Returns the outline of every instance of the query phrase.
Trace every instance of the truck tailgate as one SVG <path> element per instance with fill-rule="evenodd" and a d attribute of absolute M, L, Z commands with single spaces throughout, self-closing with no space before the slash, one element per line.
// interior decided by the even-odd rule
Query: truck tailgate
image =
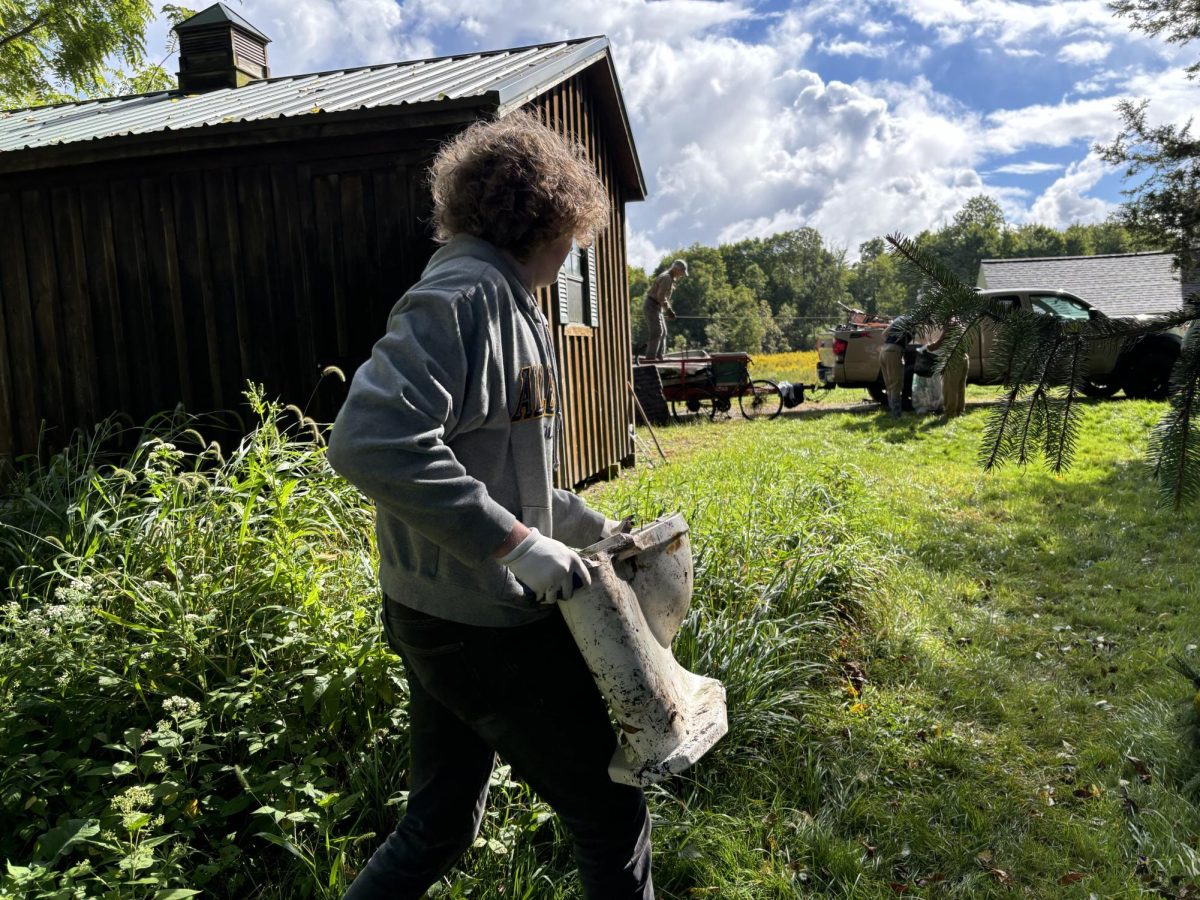
<path fill-rule="evenodd" d="M 833 332 L 825 332 L 818 335 L 816 343 L 818 354 L 818 360 L 821 366 L 832 367 L 835 361 L 834 353 L 832 347 L 834 336 Z"/>

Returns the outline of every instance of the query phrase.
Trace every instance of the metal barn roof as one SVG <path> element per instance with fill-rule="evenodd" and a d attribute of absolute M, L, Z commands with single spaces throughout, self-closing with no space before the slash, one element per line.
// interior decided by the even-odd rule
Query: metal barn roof
<path fill-rule="evenodd" d="M 0 112 L 0 152 L 39 148 L 139 134 L 219 126 L 224 124 L 470 98 L 495 99 L 501 109 L 524 101 L 608 55 L 609 43 L 606 37 L 595 37 L 532 47 L 260 80 L 241 87 L 188 95 L 170 91 Z"/>
<path fill-rule="evenodd" d="M 1053 257 L 1018 259 L 994 259 L 981 261 L 977 285 L 985 289 L 1047 288 L 1069 291 L 1092 304 L 1110 316 L 1126 316 L 1164 313 L 1179 309 L 1185 297 L 1200 289 L 1200 284 L 1195 277 L 1189 282 L 1183 281 L 1170 253 L 1155 252 L 1079 257 Z"/>

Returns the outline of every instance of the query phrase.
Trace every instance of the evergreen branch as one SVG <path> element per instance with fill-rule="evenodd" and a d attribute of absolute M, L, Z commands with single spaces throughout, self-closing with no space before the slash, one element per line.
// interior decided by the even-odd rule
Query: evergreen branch
<path fill-rule="evenodd" d="M 1031 394 L 1028 403 L 1028 410 L 1021 433 L 1019 444 L 1018 462 L 1023 466 L 1027 465 L 1029 457 L 1028 449 L 1031 437 L 1036 438 L 1045 433 L 1048 413 L 1047 392 L 1051 372 L 1055 363 L 1055 352 L 1061 341 L 1056 337 L 1045 357 L 1038 383 Z"/>
<path fill-rule="evenodd" d="M 999 467 L 1012 453 L 1013 441 L 1010 430 L 1011 419 L 1021 396 L 1025 392 L 1026 374 L 1031 364 L 1032 357 L 1027 357 L 1023 365 L 1020 377 L 1011 380 L 1008 391 L 1000 406 L 998 414 L 993 415 L 985 430 L 985 444 L 980 457 L 984 470 L 989 471 Z M 1016 360 L 1020 344 L 1015 342 L 1010 349 L 1010 363 Z"/>
<path fill-rule="evenodd" d="M 977 312 L 974 317 L 964 324 L 957 319 L 953 319 L 946 325 L 942 344 L 936 352 L 937 360 L 934 370 L 934 374 L 941 375 L 949 361 L 955 359 L 957 355 L 967 353 L 969 346 L 972 330 L 979 328 L 988 317 L 986 312 Z"/>
<path fill-rule="evenodd" d="M 1058 423 L 1057 429 L 1047 429 L 1044 455 L 1048 468 L 1056 474 L 1060 474 L 1068 468 L 1073 457 L 1078 415 L 1076 401 L 1079 386 L 1083 379 L 1083 371 L 1084 351 L 1087 345 L 1080 335 L 1076 335 L 1071 338 L 1071 350 L 1069 372 L 1059 414 L 1050 418 L 1050 423 Z"/>
<path fill-rule="evenodd" d="M 988 424 L 984 428 L 984 442 L 979 451 L 979 463 L 985 472 L 1000 468 L 1009 456 L 1004 451 L 1004 440 L 1008 431 L 1008 420 L 1013 416 L 1013 404 L 1020 393 L 1019 387 L 1012 390 L 988 417 Z"/>
<path fill-rule="evenodd" d="M 985 360 L 988 381 L 1000 380 L 1006 391 L 987 421 L 979 458 L 983 470 L 991 471 L 1013 457 L 1025 466 L 1038 445 L 1048 468 L 1057 474 L 1068 468 L 1073 458 L 1081 414 L 1078 401 L 1087 373 L 1087 364 L 1097 344 L 1114 340 L 1127 344 L 1192 324 L 1181 355 L 1172 373 L 1169 395 L 1170 408 L 1152 437 L 1152 453 L 1159 464 L 1156 472 L 1165 501 L 1177 507 L 1200 496 L 1200 324 L 1200 296 L 1193 294 L 1179 311 L 1140 319 L 1112 319 L 1100 314 L 1086 320 L 1069 320 L 1003 304 L 968 287 L 955 273 L 921 250 L 914 241 L 897 235 L 887 237 L 895 253 L 916 269 L 926 284 L 912 312 L 901 325 L 910 336 L 925 328 L 941 327 L 943 336 L 936 371 L 943 371 L 947 360 L 962 352 L 975 332 L 993 327 L 992 351 Z"/>
<path fill-rule="evenodd" d="M 1016 446 L 1016 457 L 1018 464 L 1023 467 L 1028 464 L 1029 456 L 1028 446 L 1030 442 L 1031 430 L 1034 420 L 1035 414 L 1038 410 L 1039 406 L 1038 402 L 1041 396 L 1041 384 L 1024 402 L 1025 411 Z"/>
<path fill-rule="evenodd" d="M 1151 440 L 1151 452 L 1157 462 L 1156 469 L 1160 487 L 1161 503 L 1177 509 L 1200 496 L 1200 440 L 1195 421 L 1197 405 L 1200 400 L 1200 326 L 1193 325 L 1185 340 L 1172 374 L 1169 407 L 1156 428 Z M 1194 308 L 1200 305 L 1193 294 L 1189 299 L 1189 306 Z"/>
<path fill-rule="evenodd" d="M 1114 319 L 1107 316 L 1088 320 L 1084 325 L 1084 335 L 1089 340 L 1140 337 L 1172 330 L 1196 320 L 1200 315 L 1200 311 L 1185 304 L 1181 309 L 1173 312 L 1140 319 Z"/>
<path fill-rule="evenodd" d="M 998 412 L 991 417 L 985 430 L 985 443 L 980 457 L 983 468 L 988 471 L 998 467 L 1016 452 L 1013 430 L 1019 402 L 1026 391 L 1030 372 L 1037 368 L 1037 347 L 1042 344 L 1041 330 L 1044 326 L 1043 317 L 1020 314 L 1003 317 L 1010 320 L 997 333 L 990 363 L 991 371 L 999 370 L 1003 373 L 1003 383 L 1008 390 Z"/>
<path fill-rule="evenodd" d="M 984 443 L 980 453 L 980 461 L 984 471 L 991 471 L 1000 467 L 1007 460 L 1008 427 L 1017 401 L 1022 391 L 1022 386 L 1018 384 L 1010 389 L 1003 400 L 992 413 L 985 429 Z"/>
<path fill-rule="evenodd" d="M 919 298 L 912 315 L 914 328 L 923 325 L 944 325 L 957 315 L 968 316 L 980 306 L 981 299 L 976 292 L 961 281 L 955 273 L 935 259 L 921 251 L 912 240 L 899 235 L 891 235 L 886 238 L 895 251 L 917 269 L 934 288 Z"/>

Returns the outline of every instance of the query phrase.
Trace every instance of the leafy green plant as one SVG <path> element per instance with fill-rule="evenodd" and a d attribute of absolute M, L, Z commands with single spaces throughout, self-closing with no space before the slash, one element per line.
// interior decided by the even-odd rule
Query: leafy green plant
<path fill-rule="evenodd" d="M 348 859 L 362 860 L 362 835 L 390 827 L 389 797 L 404 783 L 403 682 L 377 638 L 370 508 L 329 469 L 308 425 L 254 391 L 248 395 L 260 425 L 227 456 L 201 435 L 199 421 L 163 418 L 143 436 L 131 458 L 107 463 L 102 449 L 116 425 L 79 438 L 45 466 L 19 475 L 0 502 L 0 570 L 7 572 L 6 603 L 0 616 L 0 785 L 0 854 L 10 862 L 2 883 L 13 896 L 182 897 L 197 893 L 247 897 L 268 884 L 293 896 L 339 895 Z"/>

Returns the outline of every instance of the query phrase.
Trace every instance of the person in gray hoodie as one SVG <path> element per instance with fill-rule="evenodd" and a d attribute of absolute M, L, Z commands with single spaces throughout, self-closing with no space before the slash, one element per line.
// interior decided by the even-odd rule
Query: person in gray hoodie
<path fill-rule="evenodd" d="M 432 168 L 433 216 L 441 246 L 419 280 L 396 304 L 369 360 L 357 371 L 329 439 L 328 461 L 375 503 L 385 637 L 403 662 L 409 687 L 410 753 L 407 806 L 403 818 L 348 888 L 346 899 L 419 898 L 471 845 L 479 830 L 496 753 L 554 809 L 570 833 L 585 898 L 653 898 L 649 818 L 642 790 L 612 782 L 606 768 L 617 744 L 607 709 L 556 605 L 591 577 L 575 549 L 591 544 L 622 526 L 588 507 L 578 495 L 553 487 L 557 443 L 561 436 L 560 387 L 551 333 L 532 292 L 553 283 L 574 241 L 586 246 L 609 219 L 608 195 L 582 151 L 524 113 L 475 124 L 440 149 Z"/>

